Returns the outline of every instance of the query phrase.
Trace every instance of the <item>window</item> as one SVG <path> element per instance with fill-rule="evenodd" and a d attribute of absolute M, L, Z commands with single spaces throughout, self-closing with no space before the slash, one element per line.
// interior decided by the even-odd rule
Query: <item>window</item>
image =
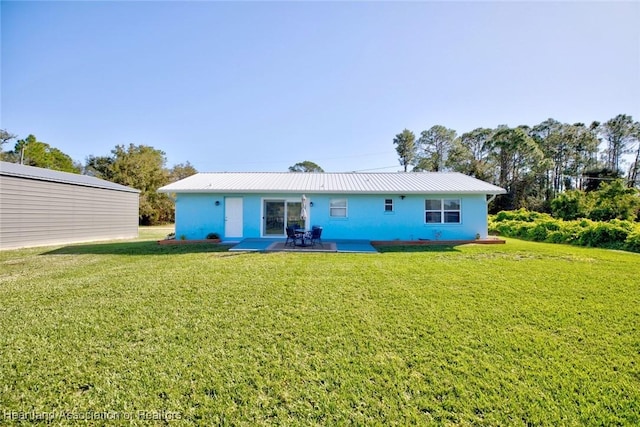
<path fill-rule="evenodd" d="M 425 202 L 425 208 L 426 212 L 425 221 L 427 223 L 442 223 L 442 213 L 441 204 L 442 200 L 438 199 L 427 199 Z"/>
<path fill-rule="evenodd" d="M 460 199 L 443 199 L 444 211 L 444 223 L 460 223 Z"/>
<path fill-rule="evenodd" d="M 384 211 L 387 212 L 393 212 L 393 199 L 385 199 L 384 206 Z"/>
<path fill-rule="evenodd" d="M 339 198 L 337 199 L 330 199 L 330 217 L 347 217 L 347 198 Z"/>
<path fill-rule="evenodd" d="M 425 223 L 461 223 L 460 208 L 461 204 L 459 199 L 425 199 Z"/>

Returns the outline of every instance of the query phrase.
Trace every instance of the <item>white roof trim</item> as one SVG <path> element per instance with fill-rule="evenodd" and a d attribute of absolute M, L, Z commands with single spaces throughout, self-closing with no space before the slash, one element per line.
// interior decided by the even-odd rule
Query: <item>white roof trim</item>
<path fill-rule="evenodd" d="M 363 194 L 505 194 L 505 190 L 497 186 L 457 172 L 438 172 L 352 173 L 300 173 L 250 172 L 246 173 L 234 172 L 224 172 L 222 173 L 199 173 L 163 187 L 157 191 L 164 193 L 338 193 Z"/>

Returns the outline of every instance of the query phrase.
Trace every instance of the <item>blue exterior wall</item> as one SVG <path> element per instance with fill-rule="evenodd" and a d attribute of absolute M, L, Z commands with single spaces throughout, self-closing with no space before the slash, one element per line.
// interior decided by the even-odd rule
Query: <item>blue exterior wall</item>
<path fill-rule="evenodd" d="M 224 223 L 224 207 L 221 200 L 220 206 L 215 206 L 215 201 L 221 199 L 209 194 L 177 194 L 175 204 L 175 230 L 176 238 L 179 239 L 183 237 L 187 239 L 204 239 L 209 232 L 217 232 L 222 235 L 222 229 L 219 225 Z"/>
<path fill-rule="evenodd" d="M 306 226 L 317 225 L 323 226 L 323 239 L 412 240 L 424 239 L 435 240 L 452 240 L 475 239 L 477 235 L 487 237 L 487 204 L 485 195 L 462 195 L 448 194 L 408 195 L 403 199 L 398 195 L 378 195 L 312 194 L 306 193 L 308 202 L 313 202 L 313 207 L 309 207 L 309 216 Z M 243 238 L 262 237 L 263 210 L 264 200 L 285 199 L 298 202 L 303 194 L 207 194 L 183 193 L 176 196 L 176 238 L 203 239 L 209 232 L 218 232 L 225 240 L 225 197 L 243 197 Z M 426 198 L 461 199 L 461 222 L 454 224 L 425 224 L 425 202 Z M 331 218 L 329 206 L 331 198 L 347 198 L 347 218 Z M 385 199 L 393 199 L 393 212 L 385 212 Z M 216 201 L 220 202 L 219 206 L 214 205 Z"/>

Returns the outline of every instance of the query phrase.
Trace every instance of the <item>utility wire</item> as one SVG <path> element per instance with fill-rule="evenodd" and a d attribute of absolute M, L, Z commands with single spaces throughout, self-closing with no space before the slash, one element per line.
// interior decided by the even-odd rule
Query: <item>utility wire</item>
<path fill-rule="evenodd" d="M 354 170 L 351 172 L 362 172 L 380 170 L 394 168 L 398 168 L 398 164 L 393 166 L 382 167 L 365 169 Z"/>

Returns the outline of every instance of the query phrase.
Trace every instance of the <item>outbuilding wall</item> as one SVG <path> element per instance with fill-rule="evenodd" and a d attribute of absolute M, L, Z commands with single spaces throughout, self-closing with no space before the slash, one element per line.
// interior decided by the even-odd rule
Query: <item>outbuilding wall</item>
<path fill-rule="evenodd" d="M 0 175 L 0 249 L 7 249 L 88 241 L 138 237 L 138 215 L 139 193 L 131 191 L 123 191 L 12 176 Z"/>

